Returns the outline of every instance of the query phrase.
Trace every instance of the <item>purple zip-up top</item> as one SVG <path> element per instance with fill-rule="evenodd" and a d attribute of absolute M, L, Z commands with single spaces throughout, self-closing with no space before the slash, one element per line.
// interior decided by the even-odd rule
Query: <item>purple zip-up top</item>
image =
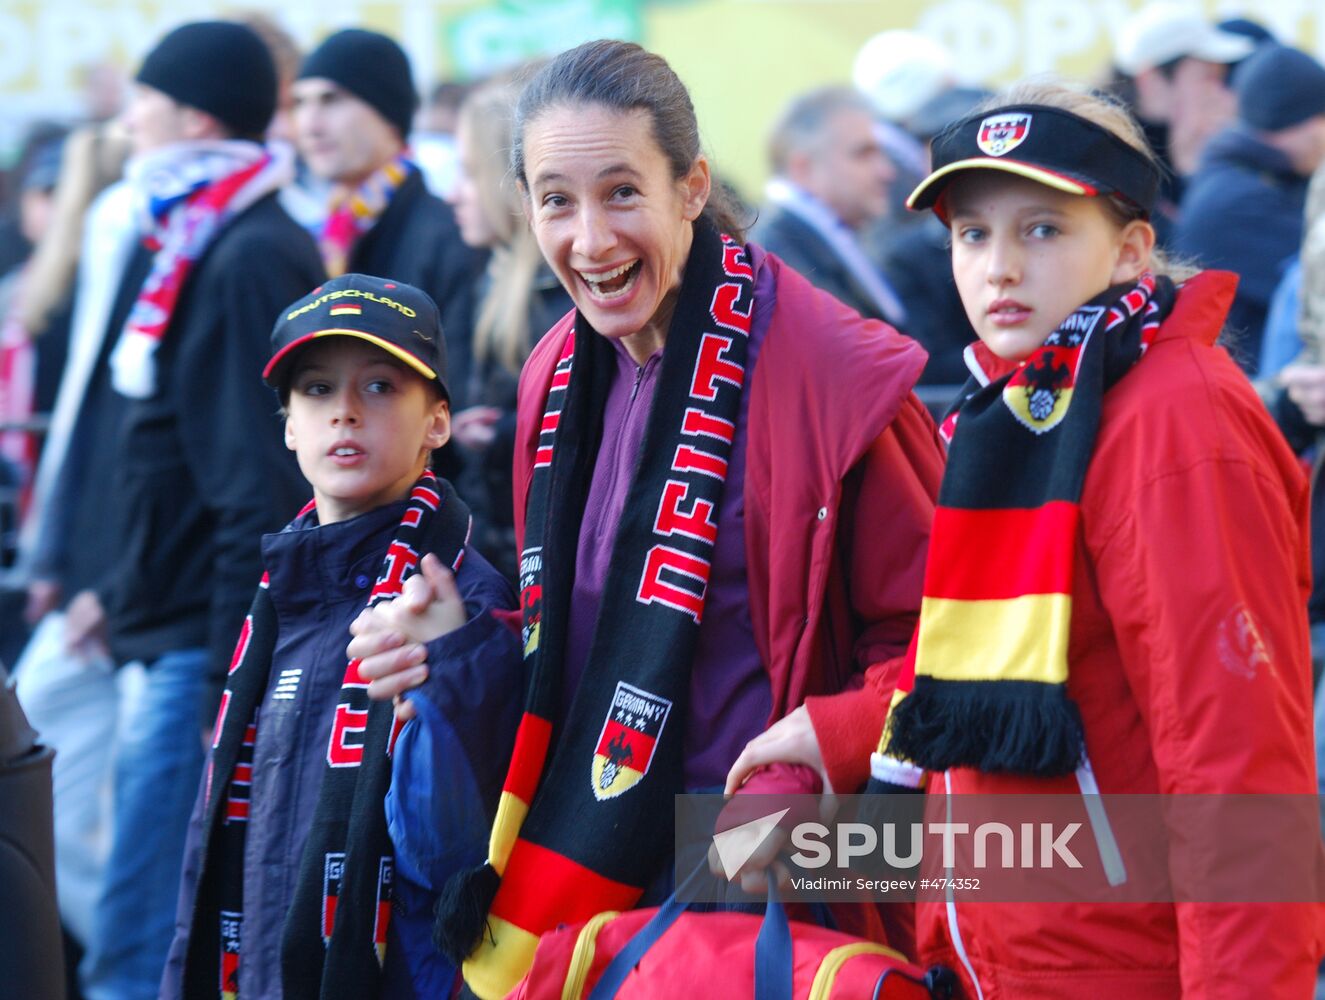
<path fill-rule="evenodd" d="M 768 677 L 756 645 L 749 612 L 744 527 L 744 488 L 749 391 L 742 395 L 728 470 L 719 507 L 717 536 L 701 624 L 691 670 L 690 696 L 683 751 L 684 783 L 687 790 L 722 788 L 729 768 L 747 742 L 764 730 L 772 706 Z M 605 403 L 602 441 L 595 463 L 580 530 L 568 628 L 561 722 L 580 680 L 593 637 L 618 526 L 638 460 L 661 369 L 661 349 L 639 367 L 618 340 L 612 340 L 618 366 Z M 776 296 L 770 268 L 757 270 L 754 307 L 745 379 L 748 388 Z"/>

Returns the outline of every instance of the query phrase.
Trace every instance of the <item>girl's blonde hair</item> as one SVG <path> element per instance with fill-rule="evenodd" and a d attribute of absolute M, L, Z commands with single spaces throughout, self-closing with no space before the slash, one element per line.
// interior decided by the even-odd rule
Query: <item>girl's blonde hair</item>
<path fill-rule="evenodd" d="M 1038 104 L 1074 114 L 1108 131 L 1144 155 L 1162 174 L 1166 169 L 1149 144 L 1139 123 L 1124 104 L 1108 94 L 1055 79 L 1033 79 L 1016 83 L 983 103 L 973 114 L 978 114 L 1009 105 Z M 1157 275 L 1165 275 L 1179 284 L 1200 270 L 1186 262 L 1172 258 L 1157 247 L 1151 254 L 1150 270 Z M 1116 196 L 1110 196 L 1102 203 L 1120 225 L 1143 217 L 1137 207 Z"/>
<path fill-rule="evenodd" d="M 518 373 L 530 348 L 528 306 L 543 258 L 526 220 L 510 162 L 515 104 L 522 86 L 516 81 L 505 77 L 479 87 L 466 98 L 460 109 L 460 126 L 467 138 L 465 169 L 470 174 L 482 212 L 499 243 L 493 249 L 492 280 L 477 316 L 473 346 L 475 360 L 481 363 L 491 357 L 513 373 Z"/>
<path fill-rule="evenodd" d="M 39 336 L 46 331 L 53 317 L 72 292 L 82 246 L 84 216 L 94 198 L 121 175 L 129 147 L 127 137 L 114 124 L 84 126 L 71 133 L 64 144 L 49 224 L 34 250 L 29 266 L 25 292 L 19 311 L 19 320 L 32 337 Z"/>

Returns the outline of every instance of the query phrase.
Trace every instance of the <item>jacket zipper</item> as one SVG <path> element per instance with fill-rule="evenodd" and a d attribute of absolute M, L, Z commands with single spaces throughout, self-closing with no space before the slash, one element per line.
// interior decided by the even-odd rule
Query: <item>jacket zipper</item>
<path fill-rule="evenodd" d="M 636 397 L 642 380 L 644 372 L 644 366 L 636 366 L 635 375 L 630 397 L 632 402 Z"/>
<path fill-rule="evenodd" d="M 949 886 L 945 889 L 945 903 L 950 937 L 958 957 L 975 988 L 977 1000 L 985 1000 L 982 988 L 967 954 L 958 924 L 957 911 L 954 892 L 951 886 L 954 872 L 950 866 L 945 871 Z M 947 822 L 952 823 L 952 793 L 950 773 L 945 770 L 944 777 L 946 800 Z"/>

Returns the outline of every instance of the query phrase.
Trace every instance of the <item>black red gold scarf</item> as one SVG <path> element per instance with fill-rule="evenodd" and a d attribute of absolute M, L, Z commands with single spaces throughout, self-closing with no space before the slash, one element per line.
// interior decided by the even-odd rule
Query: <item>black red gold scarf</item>
<path fill-rule="evenodd" d="M 1083 759 L 1083 735 L 1079 712 L 1066 691 L 1072 584 L 1081 492 L 1096 440 L 1104 393 L 1142 357 L 1175 299 L 1171 281 L 1145 274 L 1134 287 L 1113 287 L 1072 313 L 1018 369 L 994 382 L 973 378 L 958 408 L 943 424 L 951 445 L 928 552 L 920 623 L 912 648 L 914 687 L 899 687 L 885 734 L 886 754 L 934 772 L 956 767 L 1043 776 L 1071 774 Z"/>
<path fill-rule="evenodd" d="M 444 952 L 463 965 L 467 985 L 482 998 L 505 996 L 526 972 L 541 933 L 607 909 L 631 908 L 671 854 L 671 797 L 682 789 L 682 747 L 691 661 L 702 618 L 721 496 L 741 399 L 753 302 L 753 273 L 744 247 L 697 222 L 638 463 L 617 533 L 587 663 L 562 727 L 557 727 L 569 608 L 581 520 L 601 435 L 602 413 L 616 364 L 614 348 L 579 316 L 553 377 L 533 472 L 520 572 L 524 646 L 528 675 L 526 706 L 490 840 L 488 865 L 453 880 L 438 907 L 438 940 Z"/>
<path fill-rule="evenodd" d="M 393 855 L 383 805 L 391 774 L 390 755 L 399 731 L 390 702 L 370 702 L 357 660 L 348 662 L 327 752 L 327 764 L 282 941 L 283 996 L 288 1000 L 377 997 L 390 912 Z M 219 711 L 205 783 L 205 822 L 200 873 L 183 976 L 183 994 L 190 998 L 238 998 L 238 972 L 242 957 L 244 846 L 249 815 L 253 754 L 259 724 L 258 711 L 268 686 L 277 633 L 275 611 L 265 574 L 241 631 Z M 426 472 L 415 485 L 370 595 L 369 606 L 397 595 L 424 553 L 432 552 L 457 570 L 469 535 L 470 513 L 448 482 Z M 299 517 L 315 509 L 311 502 Z"/>

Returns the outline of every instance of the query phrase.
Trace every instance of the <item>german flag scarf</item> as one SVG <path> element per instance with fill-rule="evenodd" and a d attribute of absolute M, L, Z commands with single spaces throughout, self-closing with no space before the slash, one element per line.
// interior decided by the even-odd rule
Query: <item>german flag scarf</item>
<path fill-rule="evenodd" d="M 1096 439 L 1104 394 L 1142 357 L 1175 299 L 1171 281 L 1145 274 L 1135 286 L 1115 286 L 1073 312 L 1019 368 L 994 382 L 975 375 L 942 427 L 951 444 L 928 553 L 920 622 L 884 737 L 888 756 L 934 772 L 956 767 L 1042 776 L 1069 774 L 1081 763 L 1084 747 L 1079 711 L 1066 693 L 1071 597 L 1080 497 Z"/>
<path fill-rule="evenodd" d="M 663 357 L 660 380 L 616 538 L 587 662 L 562 726 L 556 725 L 580 522 L 601 436 L 604 405 L 616 366 L 614 348 L 579 315 L 552 378 L 530 487 L 520 579 L 527 684 L 526 705 L 493 828 L 487 865 L 451 880 L 438 907 L 437 938 L 442 950 L 463 966 L 466 983 L 482 999 L 506 996 L 531 964 L 540 933 L 606 910 L 631 908 L 671 855 L 673 795 L 682 791 L 681 753 L 691 661 L 702 617 L 721 497 L 744 383 L 754 278 L 745 248 L 701 221 L 697 226 Z"/>
<path fill-rule="evenodd" d="M 390 911 L 393 853 L 386 825 L 384 801 L 391 777 L 390 755 L 399 731 L 390 702 L 370 702 L 357 660 L 348 662 L 326 756 L 327 763 L 281 945 L 284 1000 L 378 997 Z M 244 849 L 249 814 L 253 756 L 259 725 L 259 709 L 268 687 L 277 634 L 276 615 L 265 573 L 239 636 L 221 702 L 205 782 L 205 815 L 201 865 L 182 982 L 185 997 L 236 999 L 242 953 Z M 470 529 L 470 513 L 449 483 L 426 471 L 415 486 L 370 595 L 368 607 L 397 595 L 426 552 L 433 552 L 454 569 L 459 568 Z M 316 510 L 311 502 L 295 522 Z"/>

